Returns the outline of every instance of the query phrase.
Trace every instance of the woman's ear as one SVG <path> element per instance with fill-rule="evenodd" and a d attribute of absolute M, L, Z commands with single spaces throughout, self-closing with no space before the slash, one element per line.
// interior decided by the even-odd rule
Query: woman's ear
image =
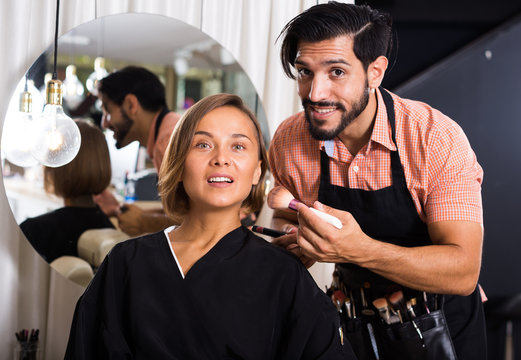
<path fill-rule="evenodd" d="M 259 160 L 257 166 L 256 166 L 253 178 L 252 185 L 256 185 L 259 183 L 262 172 L 262 166 L 261 168 L 262 162 L 262 160 Z"/>
<path fill-rule="evenodd" d="M 376 60 L 369 64 L 367 72 L 367 76 L 369 88 L 373 89 L 378 88 L 381 84 L 383 80 L 388 64 L 388 59 L 383 56 L 379 56 Z"/>

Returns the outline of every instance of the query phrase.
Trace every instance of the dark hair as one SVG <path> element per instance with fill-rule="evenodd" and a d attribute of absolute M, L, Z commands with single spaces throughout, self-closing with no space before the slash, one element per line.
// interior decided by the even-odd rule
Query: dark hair
<path fill-rule="evenodd" d="M 131 94 L 135 95 L 143 108 L 149 111 L 157 111 L 166 107 L 165 92 L 165 88 L 157 76 L 150 71 L 142 67 L 132 66 L 128 66 L 120 70 L 110 74 L 99 82 L 98 90 L 119 106 L 121 106 L 124 100 L 126 95 Z"/>
<path fill-rule="evenodd" d="M 165 212 L 176 219 L 186 214 L 189 209 L 189 200 L 181 181 L 184 166 L 197 125 L 206 114 L 220 107 L 231 106 L 241 111 L 250 118 L 256 130 L 259 149 L 259 160 L 261 160 L 261 175 L 258 184 L 253 186 L 249 196 L 242 202 L 242 207 L 252 212 L 259 211 L 264 202 L 264 176 L 267 170 L 268 162 L 260 126 L 255 116 L 238 95 L 229 94 L 214 94 L 200 100 L 186 111 L 176 125 L 168 146 L 160 168 L 158 188 Z"/>
<path fill-rule="evenodd" d="M 283 37 L 280 56 L 284 72 L 291 78 L 296 78 L 292 71 L 294 65 L 300 41 L 311 42 L 318 42 L 344 35 L 353 36 L 353 52 L 362 63 L 366 71 L 370 63 L 380 56 L 389 56 L 392 46 L 392 20 L 389 14 L 377 11 L 366 5 L 359 5 L 340 3 L 332 1 L 326 4 L 315 5 L 292 19 L 283 29 L 278 38 Z"/>
<path fill-rule="evenodd" d="M 78 197 L 88 195 L 98 194 L 107 188 L 111 180 L 111 165 L 109 151 L 104 134 L 99 128 L 85 120 L 76 120 L 81 136 L 81 143 L 79 151 L 75 158 L 70 162 L 63 166 L 54 168 L 50 167 L 44 167 L 44 184 L 45 190 L 65 199 Z"/>

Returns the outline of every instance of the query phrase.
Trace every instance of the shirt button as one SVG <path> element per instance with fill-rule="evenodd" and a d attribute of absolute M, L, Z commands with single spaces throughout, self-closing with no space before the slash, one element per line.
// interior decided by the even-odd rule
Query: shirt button
<path fill-rule="evenodd" d="M 353 165 L 353 170 L 356 174 L 359 170 L 359 167 L 355 165 L 354 167 Z"/>

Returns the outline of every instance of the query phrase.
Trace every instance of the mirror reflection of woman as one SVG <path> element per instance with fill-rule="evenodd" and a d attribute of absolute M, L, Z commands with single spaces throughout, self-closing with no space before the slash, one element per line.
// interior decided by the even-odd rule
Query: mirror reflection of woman
<path fill-rule="evenodd" d="M 267 168 L 266 154 L 258 124 L 254 116 L 236 95 L 220 94 L 204 98 L 186 112 L 175 129 L 161 167 L 159 188 L 164 208 L 169 215 L 183 217 L 181 225 L 118 244 L 107 257 L 88 288 L 77 304 L 65 359 L 133 358 L 138 359 L 346 359 L 351 352 L 349 345 L 342 346 L 337 313 L 331 301 L 317 286 L 305 268 L 294 255 L 263 240 L 241 225 L 240 218 L 241 207 L 256 211 L 262 205 L 264 192 L 262 180 Z"/>
<path fill-rule="evenodd" d="M 76 120 L 82 139 L 78 155 L 69 163 L 58 168 L 44 167 L 44 187 L 47 192 L 55 194 L 64 200 L 64 207 L 36 217 L 27 219 L 20 224 L 22 231 L 39 254 L 49 263 L 61 256 L 78 256 L 77 243 L 80 236 L 85 230 L 101 228 L 115 228 L 109 219 L 93 201 L 93 195 L 101 193 L 111 182 L 111 166 L 108 147 L 102 131 L 94 125 L 84 120 Z"/>

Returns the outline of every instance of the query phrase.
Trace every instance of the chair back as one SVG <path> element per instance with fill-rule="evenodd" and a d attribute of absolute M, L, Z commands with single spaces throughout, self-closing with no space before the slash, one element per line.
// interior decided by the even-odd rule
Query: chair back
<path fill-rule="evenodd" d="M 72 256 L 62 256 L 57 258 L 50 263 L 50 266 L 65 277 L 84 287 L 86 287 L 92 279 L 94 275 L 93 270 L 90 264 L 86 261 L 78 257 Z"/>
<path fill-rule="evenodd" d="M 82 234 L 79 238 L 77 246 L 78 255 L 89 263 L 95 268 L 99 267 L 110 250 L 118 243 L 126 240 L 131 237 L 121 231 L 111 228 L 103 228 L 101 229 L 91 229 L 84 232 Z"/>

